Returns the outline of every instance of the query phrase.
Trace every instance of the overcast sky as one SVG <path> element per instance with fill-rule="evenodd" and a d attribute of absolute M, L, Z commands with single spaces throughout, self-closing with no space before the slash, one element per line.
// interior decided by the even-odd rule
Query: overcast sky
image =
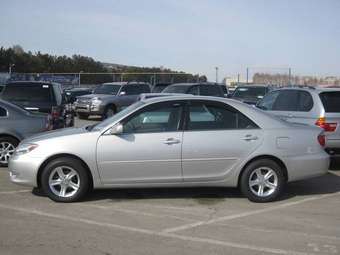
<path fill-rule="evenodd" d="M 60 55 L 80 54 L 90 56 L 100 61 L 141 66 L 163 66 L 178 70 L 203 74 L 213 79 L 216 65 L 220 70 L 220 77 L 227 75 L 245 74 L 246 66 L 251 67 L 251 72 L 273 69 L 258 69 L 254 67 L 292 67 L 293 74 L 340 75 L 340 0 L 184 0 L 84 0 L 80 1 L 52 0 L 12 0 L 1 2 L 0 29 L 0 45 L 8 47 L 19 43 L 25 50 L 38 51 Z"/>

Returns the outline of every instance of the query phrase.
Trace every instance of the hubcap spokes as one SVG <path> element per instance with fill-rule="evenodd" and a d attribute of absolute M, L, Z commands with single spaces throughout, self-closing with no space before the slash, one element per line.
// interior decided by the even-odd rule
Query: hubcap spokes
<path fill-rule="evenodd" d="M 249 186 L 251 191 L 256 195 L 260 197 L 266 197 L 270 195 L 275 192 L 276 189 L 278 184 L 278 179 L 277 175 L 273 169 L 266 167 L 261 167 L 256 169 L 255 169 L 251 174 L 249 178 Z"/>
<path fill-rule="evenodd" d="M 15 149 L 14 145 L 8 142 L 1 142 L 0 145 L 0 163 L 5 164 L 7 164 L 9 159 L 13 154 L 15 150 Z"/>
<path fill-rule="evenodd" d="M 60 197 L 64 197 L 64 198 L 73 196 L 79 189 L 80 187 L 80 179 L 78 174 L 73 168 L 66 166 L 62 166 L 54 169 L 51 173 L 49 179 L 49 186 L 52 192 L 56 195 Z"/>

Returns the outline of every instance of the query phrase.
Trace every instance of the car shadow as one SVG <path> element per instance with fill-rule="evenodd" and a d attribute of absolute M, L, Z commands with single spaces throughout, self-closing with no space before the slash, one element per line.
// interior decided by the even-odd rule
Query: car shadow
<path fill-rule="evenodd" d="M 144 188 L 100 190 L 96 190 L 92 192 L 85 198 L 84 202 L 88 201 L 111 200 L 112 202 L 116 202 L 130 200 L 170 199 L 181 199 L 185 198 L 192 199 L 198 203 L 205 204 L 212 204 L 219 203 L 230 198 L 244 198 L 240 191 L 236 188 L 212 187 L 200 187 L 198 188 Z M 331 172 L 323 176 L 306 180 L 294 182 L 287 185 L 283 195 L 278 200 L 286 200 L 295 197 L 301 196 L 330 194 L 335 193 L 340 191 L 340 176 L 339 176 Z"/>

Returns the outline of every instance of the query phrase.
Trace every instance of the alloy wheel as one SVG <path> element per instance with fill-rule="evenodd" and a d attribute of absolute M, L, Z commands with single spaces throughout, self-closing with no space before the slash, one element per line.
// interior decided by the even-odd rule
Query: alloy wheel
<path fill-rule="evenodd" d="M 8 142 L 1 142 L 0 145 L 0 163 L 3 164 L 8 164 L 8 161 L 9 159 L 13 154 L 15 150 L 15 146 L 12 144 Z"/>
<path fill-rule="evenodd" d="M 259 197 L 265 197 L 269 196 L 275 192 L 278 186 L 278 177 L 276 173 L 273 169 L 266 167 L 262 167 L 254 169 L 250 175 L 248 183 L 249 183 L 249 187 L 252 193 Z"/>
<path fill-rule="evenodd" d="M 49 187 L 52 192 L 56 195 L 63 198 L 71 197 L 75 194 L 77 193 L 80 188 L 80 177 L 78 173 L 72 168 L 68 166 L 61 166 L 53 169 L 49 177 Z"/>

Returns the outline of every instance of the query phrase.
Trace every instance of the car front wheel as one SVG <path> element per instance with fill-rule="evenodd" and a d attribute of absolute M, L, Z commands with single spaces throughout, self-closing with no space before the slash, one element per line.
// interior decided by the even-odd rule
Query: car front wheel
<path fill-rule="evenodd" d="M 268 159 L 261 159 L 253 162 L 248 165 L 243 172 L 240 181 L 240 187 L 242 192 L 250 201 L 257 202 L 268 202 L 276 200 L 281 194 L 284 188 L 286 182 L 284 174 L 282 167 L 272 160 Z"/>
<path fill-rule="evenodd" d="M 49 162 L 43 170 L 41 177 L 41 186 L 45 194 L 51 199 L 57 202 L 73 202 L 78 201 L 84 197 L 88 191 L 90 187 L 89 177 L 87 172 L 83 164 L 79 160 L 71 158 L 59 158 Z"/>

